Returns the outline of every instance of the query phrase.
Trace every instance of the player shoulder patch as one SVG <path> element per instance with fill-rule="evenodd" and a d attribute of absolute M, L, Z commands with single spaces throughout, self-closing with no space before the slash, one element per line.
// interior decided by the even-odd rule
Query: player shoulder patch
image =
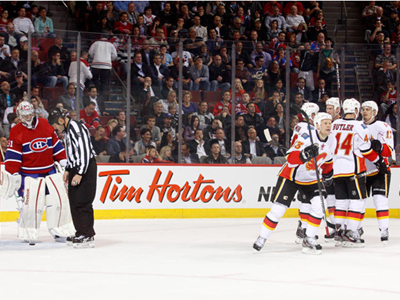
<path fill-rule="evenodd" d="M 306 139 L 310 136 L 306 133 L 304 133 L 300 136 L 304 139 Z"/>

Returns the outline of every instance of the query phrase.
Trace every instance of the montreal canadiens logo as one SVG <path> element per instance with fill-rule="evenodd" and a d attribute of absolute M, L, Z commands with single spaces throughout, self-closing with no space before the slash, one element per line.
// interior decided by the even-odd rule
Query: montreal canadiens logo
<path fill-rule="evenodd" d="M 38 138 L 34 140 L 30 143 L 30 149 L 35 152 L 42 152 L 48 149 L 47 139 L 43 138 Z"/>

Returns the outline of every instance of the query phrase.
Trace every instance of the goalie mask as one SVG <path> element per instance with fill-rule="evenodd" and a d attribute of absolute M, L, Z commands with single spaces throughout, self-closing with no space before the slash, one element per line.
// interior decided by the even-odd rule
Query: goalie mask
<path fill-rule="evenodd" d="M 375 101 L 367 101 L 362 104 L 362 108 L 363 112 L 362 111 L 363 116 L 363 120 L 365 124 L 368 124 L 372 122 L 377 115 L 378 113 L 378 106 Z M 366 111 L 366 108 L 370 108 L 371 110 L 371 114 L 368 112 L 370 111 Z"/>
<path fill-rule="evenodd" d="M 17 110 L 17 115 L 20 119 L 23 124 L 28 128 L 31 129 L 33 128 L 32 124 L 35 116 L 35 110 L 32 104 L 27 101 L 23 101 L 18 105 Z"/>
<path fill-rule="evenodd" d="M 319 106 L 317 104 L 308 102 L 308 103 L 303 104 L 301 108 L 307 115 L 309 118 L 309 119 L 313 121 L 315 117 L 315 116 L 319 111 Z"/>
<path fill-rule="evenodd" d="M 344 101 L 342 106 L 343 108 L 344 115 L 349 114 L 355 114 L 355 119 L 357 119 L 360 109 L 360 102 L 353 98 L 349 98 L 351 99 L 347 99 Z"/>

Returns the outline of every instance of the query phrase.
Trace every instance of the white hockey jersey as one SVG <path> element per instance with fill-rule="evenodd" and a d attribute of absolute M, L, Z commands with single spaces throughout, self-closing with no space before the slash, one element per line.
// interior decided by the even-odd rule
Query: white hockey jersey
<path fill-rule="evenodd" d="M 297 138 L 303 134 L 304 133 L 309 134 L 308 124 L 310 127 L 312 132 L 315 128 L 314 126 L 310 124 L 310 125 L 306 122 L 299 122 L 294 128 L 290 143 L 290 147 L 292 147 L 295 142 L 296 142 Z"/>
<path fill-rule="evenodd" d="M 337 144 L 333 160 L 334 178 L 338 177 L 351 176 L 358 174 L 366 170 L 365 159 L 366 158 L 372 161 L 377 161 L 378 156 L 371 148 L 370 140 L 368 139 L 369 133 L 367 127 L 360 121 L 355 120 L 339 119 L 334 122 L 332 126 L 332 132 L 337 141 Z"/>
<path fill-rule="evenodd" d="M 388 162 L 387 157 L 390 157 L 392 155 L 394 147 L 393 132 L 391 126 L 384 122 L 380 121 L 374 121 L 373 123 L 366 125 L 369 133 L 368 138 L 370 139 L 372 138 L 378 140 L 382 143 L 383 147 L 382 151 L 381 156 L 385 158 L 386 165 Z M 377 169 L 375 165 L 370 161 L 366 160 L 367 171 L 371 171 Z M 378 172 L 370 174 L 371 176 L 377 174 Z"/>
<path fill-rule="evenodd" d="M 304 163 L 302 163 L 299 157 L 300 152 L 307 146 L 311 145 L 311 139 L 307 130 L 307 131 L 298 136 L 291 147 L 288 151 L 287 161 L 279 173 L 280 176 L 297 183 L 307 185 L 317 183 L 314 160 Z M 319 153 L 317 157 L 317 163 L 319 172 L 321 173 L 321 166 L 325 164 L 328 171 L 332 169 L 333 154 L 336 146 L 336 141 L 333 135 L 331 134 L 324 140 L 321 141 L 314 127 L 311 133 L 314 144 L 318 144 L 319 149 Z"/>

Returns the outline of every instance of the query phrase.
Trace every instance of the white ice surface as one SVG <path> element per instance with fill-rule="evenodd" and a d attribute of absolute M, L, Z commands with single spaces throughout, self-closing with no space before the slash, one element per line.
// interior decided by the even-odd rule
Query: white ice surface
<path fill-rule="evenodd" d="M 379 239 L 379 232 L 376 219 L 367 219 L 364 223 L 366 247 L 362 249 L 346 249 L 322 242 L 323 253 L 319 256 L 301 254 L 301 246 L 294 243 L 297 219 L 282 219 L 275 231 L 260 253 L 253 254 L 252 245 L 259 233 L 262 219 L 133 219 L 129 220 L 106 220 L 96 221 L 95 226 L 97 232 L 94 249 L 77 249 L 53 242 L 43 223 L 40 241 L 34 247 L 16 240 L 16 223 L 1 223 L 2 231 L 0 242 L 0 300 L 21 299 L 33 300 L 60 299 L 201 299 L 249 299 L 253 300 L 270 299 L 400 299 L 400 220 L 390 220 L 390 244 L 384 247 Z M 319 229 L 320 240 L 323 235 L 323 228 Z"/>

